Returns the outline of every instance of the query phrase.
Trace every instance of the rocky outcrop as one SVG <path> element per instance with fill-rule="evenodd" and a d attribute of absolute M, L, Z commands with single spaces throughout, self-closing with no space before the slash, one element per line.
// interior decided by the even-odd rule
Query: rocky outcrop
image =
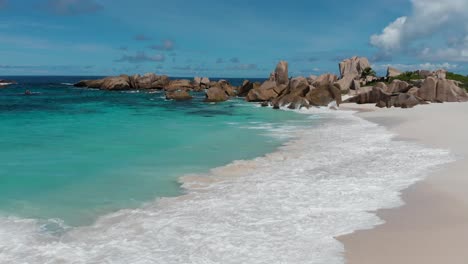
<path fill-rule="evenodd" d="M 346 75 L 336 82 L 337 85 L 339 86 L 342 93 L 346 93 L 350 90 L 354 80 L 356 76 L 351 74 L 347 74 L 349 75 Z"/>
<path fill-rule="evenodd" d="M 310 105 L 317 106 L 328 106 L 331 102 L 336 101 L 336 102 L 338 106 L 340 105 L 342 100 L 341 97 L 341 93 L 340 88 L 334 85 L 330 84 L 326 84 L 318 87 L 314 87 L 307 93 L 306 98 L 309 101 Z"/>
<path fill-rule="evenodd" d="M 219 81 L 213 84 L 212 83 L 212 87 L 218 87 L 225 91 L 228 96 L 232 97 L 237 95 L 236 89 L 235 88 L 231 86 L 229 82 L 225 80 L 219 80 Z"/>
<path fill-rule="evenodd" d="M 259 88 L 261 84 L 258 82 L 253 83 L 248 80 L 245 80 L 241 86 L 237 89 L 237 96 L 242 97 L 246 97 L 251 90 L 253 89 L 257 89 Z"/>
<path fill-rule="evenodd" d="M 376 104 L 376 106 L 382 108 L 386 107 L 389 108 L 393 107 L 410 108 L 420 104 L 424 104 L 425 102 L 424 100 L 418 97 L 413 93 L 389 93 L 384 91 L 381 87 L 375 86 L 371 90 L 363 92 L 354 97 L 347 100 L 346 102 L 352 102 L 360 104 Z"/>
<path fill-rule="evenodd" d="M 270 101 L 276 98 L 282 94 L 289 86 L 288 71 L 288 63 L 284 61 L 280 61 L 277 65 L 274 73 L 271 74 L 269 80 L 266 81 L 258 87 L 250 90 L 246 97 L 246 101 L 253 102 L 259 102 Z"/>
<path fill-rule="evenodd" d="M 191 81 L 186 79 L 181 79 L 179 80 L 173 80 L 169 82 L 169 84 L 164 87 L 164 90 L 169 92 L 179 90 L 189 90 L 194 88 L 194 87 Z"/>
<path fill-rule="evenodd" d="M 76 87 L 81 87 L 94 88 L 106 90 L 120 90 L 143 89 L 161 89 L 169 83 L 169 77 L 164 75 L 160 76 L 152 73 L 148 73 L 142 76 L 136 75 L 130 77 L 127 75 L 123 75 L 111 77 L 107 77 L 103 79 L 93 80 L 83 80 L 79 82 L 74 85 Z"/>
<path fill-rule="evenodd" d="M 209 78 L 205 77 L 195 77 L 193 82 L 194 90 L 199 91 L 201 91 L 210 87 L 210 82 Z"/>
<path fill-rule="evenodd" d="M 346 59 L 339 63 L 339 67 L 340 73 L 342 78 L 347 75 L 361 76 L 361 75 L 366 68 L 370 68 L 371 66 L 367 58 L 354 56 L 355 57 L 349 58 L 351 59 Z"/>
<path fill-rule="evenodd" d="M 326 74 L 321 75 L 315 79 L 315 80 L 313 83 L 314 86 L 319 87 L 317 86 L 322 86 L 326 85 L 333 84 L 337 81 L 338 77 L 335 75 L 330 73 L 326 73 Z"/>
<path fill-rule="evenodd" d="M 147 73 L 142 76 L 138 75 L 131 76 L 130 79 L 131 88 L 136 89 L 161 89 L 167 85 L 168 85 L 170 81 L 168 76 L 163 75 L 159 76 L 153 73 Z"/>
<path fill-rule="evenodd" d="M 440 69 L 438 70 L 434 72 L 433 71 L 433 76 L 434 76 L 439 79 L 446 79 L 447 71 L 443 69 Z"/>
<path fill-rule="evenodd" d="M 286 106 L 291 109 L 296 109 L 304 107 L 308 108 L 312 106 L 328 106 L 331 102 L 336 101 L 338 105 L 341 103 L 341 93 L 340 89 L 336 86 L 329 84 L 327 84 L 317 87 L 310 85 L 307 79 L 303 77 L 298 77 L 291 79 L 290 84 L 287 90 L 279 97 L 272 101 L 274 108 L 278 108 Z"/>
<path fill-rule="evenodd" d="M 188 91 L 184 90 L 177 90 L 175 91 L 167 91 L 165 95 L 167 100 L 184 101 L 190 100 L 193 98 Z"/>
<path fill-rule="evenodd" d="M 11 85 L 17 84 L 17 82 L 13 80 L 6 80 L 0 79 L 0 88 L 3 88 L 8 86 Z"/>
<path fill-rule="evenodd" d="M 347 93 L 351 89 L 357 90 L 360 86 L 361 82 L 360 80 L 363 74 L 366 69 L 370 68 L 370 64 L 367 58 L 363 57 L 356 57 L 356 56 L 349 59 L 346 59 L 339 63 L 339 68 L 341 77 L 339 81 L 336 82 L 339 86 L 342 92 L 343 93 Z M 357 85 L 355 81 L 359 81 L 359 85 Z M 364 78 L 363 84 L 367 82 Z M 369 75 L 364 77 L 370 77 Z"/>
<path fill-rule="evenodd" d="M 222 88 L 215 86 L 210 88 L 206 91 L 206 95 L 205 102 L 220 102 L 227 101 L 229 98 L 229 96 Z"/>
<path fill-rule="evenodd" d="M 222 102 L 228 100 L 230 96 L 231 97 L 236 96 L 236 90 L 232 87 L 228 81 L 224 80 L 220 80 L 217 82 L 211 82 L 211 86 L 206 92 L 206 97 L 205 101 L 208 102 Z"/>
<path fill-rule="evenodd" d="M 289 80 L 288 73 L 288 63 L 285 61 L 280 61 L 277 65 L 275 71 L 275 79 L 278 85 L 284 85 L 288 84 Z"/>
<path fill-rule="evenodd" d="M 387 75 L 385 76 L 389 77 L 387 78 L 394 77 L 398 76 L 402 74 L 402 72 L 397 69 L 392 67 L 388 67 L 387 70 Z"/>
<path fill-rule="evenodd" d="M 463 102 L 468 101 L 468 96 L 465 91 L 465 90 L 457 86 L 457 85 L 454 81 L 445 79 L 438 79 L 435 77 L 428 77 L 423 83 L 421 87 L 418 91 L 418 96 L 426 101 L 435 102 Z"/>
<path fill-rule="evenodd" d="M 267 80 L 257 88 L 250 90 L 246 97 L 246 101 L 253 102 L 257 102 L 270 101 L 274 99 L 279 96 L 281 92 L 285 90 L 288 87 L 285 85 L 277 85 L 276 81 Z"/>
<path fill-rule="evenodd" d="M 406 93 L 412 86 L 406 82 L 405 81 L 397 80 L 393 80 L 392 83 L 390 83 L 384 91 L 388 93 Z"/>

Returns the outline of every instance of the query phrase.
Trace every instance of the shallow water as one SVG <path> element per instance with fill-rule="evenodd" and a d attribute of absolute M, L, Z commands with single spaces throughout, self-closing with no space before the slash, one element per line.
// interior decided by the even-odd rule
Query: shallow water
<path fill-rule="evenodd" d="M 263 126 L 282 126 L 286 123 L 300 123 L 305 119 L 292 113 L 271 111 L 244 104 L 241 100 L 218 104 L 202 104 L 203 94 L 199 94 L 193 102 L 180 102 L 165 101 L 163 93 L 106 92 L 74 88 L 59 83 L 74 81 L 50 78 L 18 80 L 21 84 L 0 90 L 0 200 L 0 214 L 43 219 L 57 218 L 69 225 L 89 224 L 98 216 L 118 209 L 138 206 L 157 197 L 175 196 L 181 193 L 177 179 L 184 174 L 205 172 L 214 167 L 223 165 L 237 159 L 250 159 L 272 151 L 284 141 L 267 135 L 267 129 L 249 129 Z M 31 96 L 23 96 L 25 88 L 37 94 Z"/>
<path fill-rule="evenodd" d="M 175 171 L 174 176 L 167 177 L 167 171 L 159 180 L 170 179 L 174 186 L 179 175 L 184 196 L 150 199 L 142 206 L 103 214 L 93 223 L 85 226 L 71 227 L 60 220 L 41 220 L 16 217 L 0 217 L 0 263 L 296 263 L 343 263 L 343 246 L 334 238 L 360 229 L 370 228 L 382 222 L 372 211 L 401 205 L 400 191 L 424 177 L 428 171 L 454 159 L 448 151 L 428 148 L 412 142 L 397 141 L 386 129 L 345 112 L 316 109 L 308 111 L 275 111 L 238 102 L 190 107 L 174 104 L 177 109 L 148 111 L 145 119 L 140 124 L 133 115 L 125 114 L 133 104 L 116 104 L 113 98 L 112 111 L 102 111 L 99 115 L 110 115 L 93 125 L 99 129 L 78 133 L 100 138 L 90 146 L 113 145 L 101 134 L 119 135 L 109 141 L 124 147 L 94 148 L 109 155 L 92 156 L 94 161 L 106 161 L 102 168 L 118 167 L 99 186 L 104 189 L 122 170 L 127 181 L 106 191 L 120 190 L 151 177 L 158 169 L 150 166 L 156 163 L 160 168 L 172 164 L 173 170 L 183 164 L 193 164 Z M 124 144 L 127 140 L 150 139 L 162 132 L 169 140 L 155 139 L 162 151 L 156 152 L 154 146 L 146 148 L 153 140 L 142 140 L 141 147 L 145 149 L 140 153 L 130 144 Z M 146 129 L 154 116 L 166 117 L 164 124 L 170 124 L 170 133 Z M 127 127 L 125 135 L 120 135 L 112 123 L 123 123 L 118 128 Z M 168 104 L 164 100 L 145 95 L 159 104 Z M 174 119 L 174 111 L 186 111 L 182 116 Z M 139 174 L 139 169 L 148 165 L 147 174 Z M 76 195 L 91 187 L 90 183 L 87 188 L 77 188 Z M 129 131 L 140 131 L 136 136 L 128 137 Z M 198 129 L 198 133 L 187 134 L 188 129 Z M 163 151 L 175 163 L 168 163 Z M 125 158 L 106 160 L 112 155 Z M 160 162 L 152 156 L 163 158 L 166 162 Z M 148 185 L 158 181 L 152 180 L 144 183 Z M 94 183 L 96 176 L 87 178 Z M 172 195 L 181 194 L 178 188 Z M 171 152 L 174 145 L 179 152 Z M 93 119 L 82 119 L 81 124 Z M 198 146 L 195 151 L 187 146 Z M 170 153 L 183 153 L 180 157 Z"/>

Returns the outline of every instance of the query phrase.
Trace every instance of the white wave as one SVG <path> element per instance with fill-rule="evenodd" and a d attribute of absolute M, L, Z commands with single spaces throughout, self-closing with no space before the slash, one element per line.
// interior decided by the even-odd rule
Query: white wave
<path fill-rule="evenodd" d="M 0 82 L 0 86 L 7 86 L 12 84 L 14 83 Z"/>
<path fill-rule="evenodd" d="M 74 86 L 74 84 L 70 83 L 65 83 L 67 82 L 63 83 L 60 84 L 64 85 L 69 86 Z"/>
<path fill-rule="evenodd" d="M 227 166 L 215 169 L 208 175 L 191 175 L 180 179 L 188 192 L 185 196 L 161 199 L 136 210 L 123 210 L 101 217 L 93 226 L 70 229 L 61 235 L 44 231 L 43 224 L 32 220 L 5 218 L 0 220 L 0 263 L 189 263 L 295 263 L 329 264 L 343 263 L 343 247 L 334 237 L 383 223 L 380 219 L 369 211 L 401 205 L 399 192 L 423 177 L 425 173 L 437 166 L 453 160 L 448 151 L 426 148 L 413 143 L 393 140 L 394 136 L 382 127 L 346 113 L 336 111 L 314 110 L 323 112 L 322 121 L 318 126 L 307 129 L 287 129 L 282 132 L 290 134 L 294 139 L 274 153 L 248 161 L 237 161 Z"/>

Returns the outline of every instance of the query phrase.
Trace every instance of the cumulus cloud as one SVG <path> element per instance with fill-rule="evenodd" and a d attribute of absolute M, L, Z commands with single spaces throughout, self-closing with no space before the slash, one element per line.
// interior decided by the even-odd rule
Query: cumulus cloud
<path fill-rule="evenodd" d="M 396 53 L 403 52 L 414 54 L 423 59 L 430 60 L 468 61 L 468 0 L 411 0 L 412 6 L 412 14 L 398 18 L 383 29 L 381 33 L 370 36 L 370 43 L 379 49 L 383 56 Z M 435 39 L 448 39 L 451 40 L 444 44 L 436 44 Z"/>
<path fill-rule="evenodd" d="M 44 7 L 50 12 L 59 15 L 76 15 L 92 13 L 98 12 L 104 8 L 101 4 L 97 3 L 95 0 L 47 0 Z"/>
<path fill-rule="evenodd" d="M 153 55 L 155 56 L 150 56 L 143 52 L 139 52 L 134 55 L 124 55 L 119 59 L 115 61 L 118 62 L 125 62 L 134 63 L 153 62 L 164 62 L 166 58 L 165 57 L 165 56 L 161 54 Z"/>
<path fill-rule="evenodd" d="M 167 40 L 163 40 L 161 44 L 154 45 L 150 46 L 150 49 L 158 50 L 163 51 L 170 51 L 174 50 L 175 45 L 174 41 L 166 39 Z"/>

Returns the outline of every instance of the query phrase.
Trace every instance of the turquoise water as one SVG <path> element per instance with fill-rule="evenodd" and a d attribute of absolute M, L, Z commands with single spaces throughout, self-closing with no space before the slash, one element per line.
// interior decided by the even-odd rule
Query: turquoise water
<path fill-rule="evenodd" d="M 165 101 L 163 93 L 148 93 L 108 92 L 75 88 L 59 83 L 76 81 L 81 77 L 57 78 L 49 77 L 16 79 L 21 84 L 0 90 L 0 215 L 42 219 L 59 219 L 72 226 L 89 224 L 99 216 L 119 209 L 137 207 L 158 197 L 176 196 L 182 193 L 177 178 L 185 174 L 207 172 L 212 168 L 224 165 L 239 159 L 250 159 L 272 151 L 283 143 L 285 139 L 271 136 L 270 129 L 289 125 L 299 125 L 307 123 L 305 116 L 289 112 L 260 108 L 239 100 L 218 104 L 203 104 L 203 94 L 197 94 L 193 101 L 185 102 Z M 37 93 L 32 96 L 23 96 L 25 88 Z"/>

